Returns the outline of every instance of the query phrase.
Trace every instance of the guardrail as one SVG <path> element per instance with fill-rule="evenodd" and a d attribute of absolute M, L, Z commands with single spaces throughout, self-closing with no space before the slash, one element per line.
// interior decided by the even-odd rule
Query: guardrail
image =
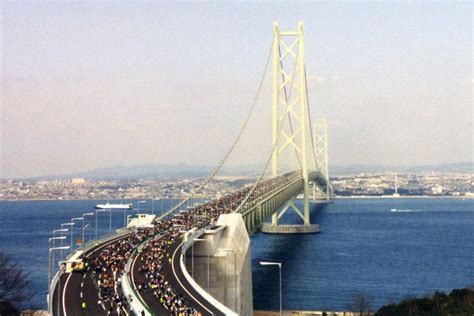
<path fill-rule="evenodd" d="M 156 315 L 147 304 L 143 300 L 136 290 L 134 285 L 127 272 L 130 272 L 130 276 L 133 274 L 132 267 L 133 262 L 135 258 L 140 252 L 143 247 L 151 240 L 157 237 L 159 235 L 155 235 L 149 238 L 144 241 L 136 248 L 132 252 L 127 262 L 126 266 L 122 275 L 122 290 L 133 312 L 139 315 L 152 316 Z M 129 299 L 131 296 L 131 300 Z"/>
<path fill-rule="evenodd" d="M 49 315 L 53 315 L 53 303 L 54 291 L 59 280 L 59 279 L 61 268 L 60 268 L 53 278 L 50 285 L 49 285 L 47 297 L 48 305 L 48 311 Z"/>

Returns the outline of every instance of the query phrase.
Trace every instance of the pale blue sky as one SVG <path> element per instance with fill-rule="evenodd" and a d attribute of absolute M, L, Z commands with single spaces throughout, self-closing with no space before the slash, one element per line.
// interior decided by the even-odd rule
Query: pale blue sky
<path fill-rule="evenodd" d="M 261 75 L 272 38 L 272 21 L 277 19 L 283 29 L 296 28 L 298 19 L 305 21 L 305 44 L 311 106 L 314 112 L 329 118 L 331 164 L 369 163 L 407 165 L 467 161 L 472 160 L 472 92 L 473 88 L 472 53 L 472 2 L 438 3 L 379 2 L 365 3 L 267 3 L 253 4 L 211 3 L 206 4 L 140 3 L 73 3 L 3 2 L 2 6 L 1 143 L 0 177 L 18 177 L 66 173 L 107 166 L 182 162 L 194 165 L 213 165 L 223 154 L 243 120 Z M 255 146 L 269 146 L 271 103 L 268 80 L 256 118 L 261 121 L 251 138 Z M 242 162 L 260 161 L 262 157 L 249 148 Z"/>

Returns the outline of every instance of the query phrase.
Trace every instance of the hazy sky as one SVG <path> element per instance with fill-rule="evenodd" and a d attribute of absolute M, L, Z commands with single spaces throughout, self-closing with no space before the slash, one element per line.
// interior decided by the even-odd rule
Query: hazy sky
<path fill-rule="evenodd" d="M 306 69 L 310 78 L 309 91 L 312 111 L 329 118 L 331 164 L 370 163 L 400 165 L 471 161 L 473 156 L 473 119 L 472 102 L 473 80 L 472 60 L 473 6 L 471 1 L 452 3 L 347 3 L 177 4 L 167 3 L 19 3 L 2 1 L 1 42 L 2 67 L 1 80 L 2 99 L 0 129 L 1 146 L 0 177 L 17 177 L 67 173 L 108 166 L 182 162 L 194 165 L 214 165 L 232 140 L 243 120 L 260 78 L 272 39 L 272 20 L 279 20 L 282 29 L 295 29 L 299 19 L 305 21 Z M 270 85 L 267 80 L 257 120 L 262 120 L 250 138 L 257 144 L 269 145 L 271 104 Z M 252 162 L 254 150 L 249 148 L 242 162 Z"/>

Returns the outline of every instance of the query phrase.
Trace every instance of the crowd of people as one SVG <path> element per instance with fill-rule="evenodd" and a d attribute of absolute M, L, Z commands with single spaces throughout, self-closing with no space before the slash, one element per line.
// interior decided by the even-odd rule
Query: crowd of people
<path fill-rule="evenodd" d="M 160 227 L 160 231 L 166 232 L 149 242 L 143 247 L 140 255 L 142 259 L 139 273 L 143 275 L 149 284 L 142 285 L 142 288 L 150 289 L 163 306 L 169 310 L 172 315 L 201 315 L 198 311 L 193 308 L 186 305 L 183 297 L 174 290 L 170 285 L 163 270 L 164 265 L 171 265 L 171 254 L 168 250 L 180 237 L 180 231 L 185 231 L 195 228 L 201 228 L 216 222 L 220 215 L 229 213 L 235 210 L 247 196 L 253 188 L 247 187 L 237 191 L 231 195 L 227 195 L 217 200 L 198 206 L 186 211 L 177 213 L 170 220 L 157 222 L 156 227 Z M 251 201 L 287 181 L 296 174 L 290 173 L 282 176 L 265 181 L 256 187 L 247 200 Z"/>
<path fill-rule="evenodd" d="M 98 304 L 103 305 L 109 314 L 126 315 L 125 311 L 129 312 L 129 307 L 127 302 L 127 298 L 121 293 L 121 277 L 128 259 L 132 251 L 147 238 L 153 235 L 153 229 L 140 229 L 127 236 L 109 244 L 103 248 L 97 256 L 93 256 L 89 258 L 84 259 L 85 264 L 91 269 L 94 281 L 98 290 Z"/>
<path fill-rule="evenodd" d="M 187 231 L 193 228 L 202 228 L 215 223 L 220 215 L 232 212 L 246 199 L 250 202 L 286 182 L 296 174 L 289 173 L 279 177 L 261 182 L 251 193 L 252 187 L 246 187 L 239 190 L 234 193 L 213 201 L 185 211 L 178 212 L 168 219 L 156 221 L 153 228 L 138 229 L 124 238 L 110 244 L 103 248 L 98 256 L 86 261 L 92 270 L 98 290 L 99 304 L 107 304 L 110 314 L 121 315 L 123 310 L 131 314 L 126 297 L 122 294 L 120 285 L 121 277 L 126 277 L 125 266 L 133 251 L 146 240 L 150 239 L 140 250 L 138 254 L 138 273 L 145 278 L 136 281 L 138 291 L 151 291 L 153 295 L 171 315 L 180 316 L 198 316 L 202 314 L 188 303 L 183 295 L 172 287 L 163 270 L 165 266 L 170 267 L 172 263 L 172 256 L 170 250 L 176 242 L 180 240 L 181 231 Z"/>

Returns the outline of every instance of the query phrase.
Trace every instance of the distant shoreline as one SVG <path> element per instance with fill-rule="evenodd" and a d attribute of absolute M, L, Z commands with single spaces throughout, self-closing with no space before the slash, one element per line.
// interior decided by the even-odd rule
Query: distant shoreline
<path fill-rule="evenodd" d="M 337 196 L 333 197 L 333 200 L 338 200 L 361 199 L 431 199 L 474 199 L 474 195 L 460 196 L 440 196 L 418 195 L 411 195 L 407 196 L 403 195 L 398 197 L 390 196 Z M 0 199 L 0 202 L 8 202 L 43 201 L 118 201 L 118 200 L 122 201 L 143 200 L 151 200 L 148 198 L 137 198 L 125 199 L 113 198 L 111 199 Z M 164 200 L 180 200 L 183 198 L 168 198 Z"/>
<path fill-rule="evenodd" d="M 413 199 L 424 198 L 443 199 L 474 199 L 474 195 L 460 196 L 440 196 L 418 195 L 412 195 L 406 196 L 402 195 L 402 196 L 395 197 L 397 196 L 337 196 L 332 199 Z"/>

